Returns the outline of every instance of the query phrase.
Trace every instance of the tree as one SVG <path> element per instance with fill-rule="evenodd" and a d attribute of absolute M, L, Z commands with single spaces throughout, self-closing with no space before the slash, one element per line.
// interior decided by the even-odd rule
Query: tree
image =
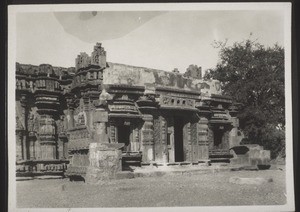
<path fill-rule="evenodd" d="M 218 43 L 220 60 L 216 67 L 207 71 L 204 77 L 206 79 L 215 79 L 219 80 L 224 94 L 232 96 L 234 101 L 241 104 L 240 111 L 238 117 L 240 120 L 240 128 L 244 131 L 250 142 L 259 144 L 272 151 L 272 157 L 276 157 L 280 150 L 279 146 L 283 146 L 284 139 L 285 117 L 284 75 L 284 49 L 276 44 L 272 47 L 265 47 L 255 41 L 248 39 L 246 41 L 234 43 L 232 46 L 226 46 L 226 43 Z"/>

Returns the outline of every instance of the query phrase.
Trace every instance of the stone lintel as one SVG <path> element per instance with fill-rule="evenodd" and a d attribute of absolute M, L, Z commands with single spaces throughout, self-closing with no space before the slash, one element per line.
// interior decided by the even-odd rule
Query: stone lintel
<path fill-rule="evenodd" d="M 103 151 L 110 151 L 123 148 L 126 145 L 123 143 L 90 143 L 90 149 L 95 149 Z"/>

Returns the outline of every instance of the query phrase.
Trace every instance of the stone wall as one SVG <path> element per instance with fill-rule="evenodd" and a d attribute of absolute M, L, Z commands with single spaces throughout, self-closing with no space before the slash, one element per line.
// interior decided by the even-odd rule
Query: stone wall
<path fill-rule="evenodd" d="M 143 87 L 147 84 L 154 84 L 156 87 L 160 87 L 181 90 L 200 92 L 204 93 L 208 95 L 215 94 L 221 94 L 220 86 L 219 81 L 215 80 L 204 81 L 203 79 L 188 78 L 179 73 L 169 72 L 161 70 L 152 69 L 140 67 L 130 66 L 121 64 L 113 63 L 108 63 L 108 68 L 105 69 L 103 73 L 103 83 L 108 85 L 113 84 L 120 84 L 134 86 L 143 86 Z"/>

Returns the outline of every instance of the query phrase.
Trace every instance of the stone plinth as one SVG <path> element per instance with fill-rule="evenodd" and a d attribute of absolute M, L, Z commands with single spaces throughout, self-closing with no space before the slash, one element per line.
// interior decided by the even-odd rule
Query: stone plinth
<path fill-rule="evenodd" d="M 122 170 L 121 157 L 121 152 L 122 154 L 121 148 L 125 145 L 121 143 L 111 144 L 113 143 L 90 143 L 89 150 L 89 159 L 90 163 L 87 169 L 86 178 L 86 182 L 91 184 L 95 184 L 106 180 L 116 179 L 117 173 Z"/>

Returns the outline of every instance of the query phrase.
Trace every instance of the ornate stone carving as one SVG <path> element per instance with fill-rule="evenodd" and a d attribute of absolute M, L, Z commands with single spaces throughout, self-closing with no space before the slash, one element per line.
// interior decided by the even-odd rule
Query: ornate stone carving
<path fill-rule="evenodd" d="M 80 112 L 77 117 L 78 117 L 77 120 L 77 124 L 78 126 L 83 125 L 85 125 L 85 117 L 84 112 Z"/>
<path fill-rule="evenodd" d="M 102 80 L 103 78 L 103 73 L 104 72 L 100 71 L 98 73 L 98 79 Z"/>
<path fill-rule="evenodd" d="M 162 149 L 163 147 L 162 152 L 163 153 L 162 158 L 163 162 L 168 162 L 168 154 L 167 137 L 167 122 L 165 118 L 166 117 L 161 116 L 161 121 L 160 119 L 161 125 L 161 139 Z"/>
<path fill-rule="evenodd" d="M 74 116 L 75 126 L 83 126 L 87 124 L 87 120 L 85 108 L 86 103 L 85 105 L 84 101 L 82 97 L 79 102 L 79 106 L 74 110 Z"/>
<path fill-rule="evenodd" d="M 16 160 L 18 161 L 24 159 L 23 154 L 23 150 L 22 152 L 23 146 L 22 148 L 23 140 L 23 135 L 22 131 L 18 131 L 16 134 Z"/>
<path fill-rule="evenodd" d="M 158 118 L 154 118 L 153 122 L 154 134 L 154 141 L 156 142 L 160 142 L 160 133 L 161 129 L 160 124 L 160 120 Z"/>
<path fill-rule="evenodd" d="M 101 43 L 97 43 L 94 47 L 94 50 L 91 55 L 91 64 L 95 65 L 99 65 L 101 67 L 106 67 L 106 51 L 104 49 L 101 45 Z"/>
<path fill-rule="evenodd" d="M 65 115 L 60 115 L 60 116 L 59 120 L 56 121 L 57 131 L 58 135 L 59 134 L 65 133 L 66 129 L 65 128 Z"/>
<path fill-rule="evenodd" d="M 94 103 L 96 107 L 103 107 L 107 105 L 107 101 L 112 100 L 113 97 L 107 92 L 105 88 L 104 87 L 100 95 L 99 96 L 99 100 Z"/>
<path fill-rule="evenodd" d="M 165 105 L 171 105 L 171 100 L 173 100 L 169 97 L 162 97 L 162 103 Z"/>
<path fill-rule="evenodd" d="M 40 120 L 40 127 L 39 134 L 47 134 L 54 135 L 55 133 L 55 123 L 52 117 L 48 116 L 44 117 Z"/>
<path fill-rule="evenodd" d="M 38 132 L 39 128 L 37 127 L 39 126 L 38 121 L 38 115 L 35 110 L 33 110 L 29 113 L 27 127 L 28 132 Z"/>
<path fill-rule="evenodd" d="M 17 115 L 16 118 L 16 130 L 24 130 L 23 124 L 22 124 L 20 119 Z"/>
<path fill-rule="evenodd" d="M 54 74 L 54 72 L 52 66 L 48 64 L 41 64 L 39 67 L 39 73 L 45 75 L 49 75 L 47 76 Z"/>
<path fill-rule="evenodd" d="M 181 107 L 192 108 L 196 107 L 195 106 L 195 100 L 186 98 L 174 97 L 162 95 L 160 97 L 160 102 L 161 106 Z"/>
<path fill-rule="evenodd" d="M 92 137 L 86 127 L 81 129 L 73 130 L 69 132 L 69 141 L 68 146 L 69 150 L 76 150 L 83 149 L 87 149 L 90 142 L 89 143 L 89 139 Z"/>
<path fill-rule="evenodd" d="M 79 54 L 75 60 L 76 71 L 77 70 L 79 70 L 77 69 L 88 67 L 91 63 L 91 59 L 88 55 L 88 54 L 84 52 Z"/>
<path fill-rule="evenodd" d="M 208 119 L 204 117 L 201 117 L 198 123 L 198 141 L 199 145 L 206 145 L 208 144 L 209 134 Z"/>

